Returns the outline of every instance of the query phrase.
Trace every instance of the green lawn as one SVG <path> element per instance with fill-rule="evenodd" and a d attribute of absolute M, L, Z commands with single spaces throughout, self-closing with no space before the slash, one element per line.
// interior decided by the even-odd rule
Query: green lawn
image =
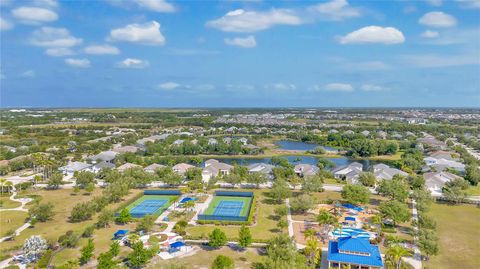
<path fill-rule="evenodd" d="M 21 203 L 19 202 L 13 201 L 9 199 L 9 196 L 3 195 L 1 196 L 0 197 L 0 208 L 3 209 L 15 208 L 21 206 Z"/>
<path fill-rule="evenodd" d="M 51 202 L 55 205 L 54 210 L 55 214 L 52 220 L 43 223 L 39 222 L 33 228 L 29 228 L 24 231 L 12 241 L 8 241 L 0 243 L 0 252 L 8 254 L 10 250 L 20 248 L 23 244 L 25 239 L 33 235 L 39 235 L 51 242 L 56 242 L 59 236 L 70 230 L 78 232 L 82 232 L 86 227 L 96 222 L 96 216 L 91 220 L 78 223 L 71 223 L 68 219 L 72 208 L 78 203 L 90 200 L 96 195 L 100 195 L 101 189 L 96 188 L 92 195 L 72 195 L 72 190 L 63 189 L 57 190 L 30 190 L 27 194 L 40 196 L 41 202 Z M 135 228 L 135 223 L 128 226 L 122 226 L 112 225 L 110 228 L 95 230 L 94 236 L 95 244 L 95 256 L 102 252 L 106 251 L 111 243 L 111 239 L 113 234 L 117 229 L 124 228 L 131 230 Z M 54 265 L 58 265 L 62 264 L 68 260 L 76 258 L 80 254 L 80 249 L 87 241 L 82 239 L 78 247 L 74 249 L 68 249 L 61 251 L 58 255 L 54 257 Z M 12 223 L 15 223 L 15 228 L 20 227 L 24 222 L 27 212 L 20 212 L 20 216 L 12 219 Z M 144 190 L 130 190 L 130 194 L 124 198 L 125 201 L 134 197 Z M 114 210 L 120 205 L 118 204 L 112 204 L 107 207 Z M 1 220 L 4 221 L 4 213 L 8 214 L 12 213 L 1 212 Z M 2 223 L 1 227 L 2 231 L 6 226 Z"/>
<path fill-rule="evenodd" d="M 158 216 L 162 214 L 175 200 L 177 200 L 179 196 L 171 195 L 144 195 L 130 204 L 126 207 L 129 211 L 144 201 L 149 200 L 165 200 L 169 201 L 167 202 L 162 206 L 157 209 L 154 214 L 151 215 L 156 216 Z"/>
<path fill-rule="evenodd" d="M 274 212 L 275 208 L 282 206 L 283 204 L 278 205 L 271 203 L 269 198 L 265 194 L 269 191 L 265 190 L 255 190 L 256 200 L 257 202 L 255 215 L 256 220 L 255 223 L 250 226 L 251 232 L 254 239 L 264 241 L 269 239 L 280 232 L 276 226 L 278 221 Z M 197 237 L 208 238 L 208 234 L 215 228 L 219 228 L 224 231 L 229 239 L 236 239 L 238 235 L 239 226 L 229 225 L 231 226 L 200 225 L 187 227 L 186 231 L 190 236 Z"/>
<path fill-rule="evenodd" d="M 477 184 L 477 186 L 470 186 L 466 191 L 468 196 L 480 196 L 480 184 Z"/>
<path fill-rule="evenodd" d="M 248 213 L 249 205 L 250 203 L 252 198 L 250 197 L 240 197 L 220 196 L 215 196 L 210 203 L 204 214 L 209 215 L 213 215 L 215 210 L 222 201 L 239 201 L 243 203 L 243 205 L 239 216 L 247 216 L 249 212 Z"/>
<path fill-rule="evenodd" d="M 480 238 L 480 209 L 473 205 L 461 205 L 453 206 L 445 204 L 433 203 L 428 214 L 437 222 L 437 233 L 440 240 L 440 250 L 438 256 L 433 257 L 427 262 L 424 265 L 430 269 L 443 269 L 452 268 L 473 269 L 480 268 L 479 242 Z"/>
<path fill-rule="evenodd" d="M 249 248 L 243 251 L 235 251 L 228 247 L 223 247 L 219 249 L 208 250 L 204 249 L 200 249 L 196 254 L 191 256 L 172 259 L 173 260 L 164 261 L 157 257 L 153 259 L 146 268 L 148 269 L 159 268 L 168 268 L 167 265 L 184 265 L 188 268 L 210 268 L 213 261 L 218 255 L 224 255 L 229 257 L 233 259 L 235 264 L 235 268 L 243 269 L 247 269 L 252 268 L 252 264 L 255 262 L 261 262 L 263 258 L 258 252 L 258 249 L 253 248 Z"/>
<path fill-rule="evenodd" d="M 27 217 L 28 217 L 28 213 L 27 212 L 19 211 L 4 211 L 0 212 L 0 237 L 7 236 L 5 235 L 11 231 L 15 230 L 24 224 Z"/>

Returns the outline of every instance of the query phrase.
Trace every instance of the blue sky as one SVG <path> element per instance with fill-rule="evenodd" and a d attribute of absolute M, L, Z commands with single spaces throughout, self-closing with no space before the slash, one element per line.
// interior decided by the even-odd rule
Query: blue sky
<path fill-rule="evenodd" d="M 349 1 L 343 0 L 321 1 L 166 1 L 162 0 L 100 1 L 66 1 L 44 0 L 26 1 L 0 0 L 1 58 L 1 107 L 272 107 L 289 106 L 358 107 L 381 106 L 480 107 L 480 0 L 380 1 Z"/>

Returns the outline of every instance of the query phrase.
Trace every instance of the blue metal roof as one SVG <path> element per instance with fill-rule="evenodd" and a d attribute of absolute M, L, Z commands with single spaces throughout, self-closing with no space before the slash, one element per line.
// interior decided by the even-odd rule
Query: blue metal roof
<path fill-rule="evenodd" d="M 119 236 L 124 235 L 128 233 L 128 230 L 116 230 L 118 231 L 114 233 L 115 238 L 117 236 Z"/>
<path fill-rule="evenodd" d="M 184 244 L 186 243 L 180 242 L 182 241 L 178 241 L 176 242 L 175 242 L 171 244 L 170 245 L 171 248 L 179 248 L 186 245 Z"/>
<path fill-rule="evenodd" d="M 369 266 L 382 267 L 383 263 L 380 252 L 378 246 L 370 244 L 368 240 L 359 238 L 342 238 L 337 241 L 329 241 L 328 255 L 327 259 L 332 262 L 339 262 L 362 265 Z M 366 256 L 351 254 L 339 253 L 339 249 L 348 251 L 361 252 L 365 252 L 370 254 L 370 256 Z"/>

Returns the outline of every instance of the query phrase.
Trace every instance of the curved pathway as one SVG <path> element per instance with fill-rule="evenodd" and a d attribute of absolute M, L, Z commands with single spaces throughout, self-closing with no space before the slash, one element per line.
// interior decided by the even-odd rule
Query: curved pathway
<path fill-rule="evenodd" d="M 19 202 L 21 203 L 21 206 L 14 208 L 4 209 L 0 209 L 0 212 L 7 211 L 17 211 L 28 212 L 28 209 L 24 206 L 33 200 L 32 198 L 16 198 L 14 197 L 18 194 L 14 188 L 12 194 L 9 199 L 12 201 Z M 15 230 L 15 236 L 21 235 L 19 234 L 30 226 L 30 222 L 26 222 L 28 223 L 25 223 L 20 227 Z M 8 236 L 0 238 L 0 242 L 6 241 L 7 240 L 11 238 L 10 236 Z"/>

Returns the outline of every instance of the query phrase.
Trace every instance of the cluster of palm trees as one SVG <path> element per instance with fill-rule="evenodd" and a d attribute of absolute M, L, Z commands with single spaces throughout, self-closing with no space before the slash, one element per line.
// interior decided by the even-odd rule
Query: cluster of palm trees
<path fill-rule="evenodd" d="M 53 173 L 54 168 L 56 164 L 56 162 L 46 154 L 40 153 L 34 153 L 33 155 L 32 153 L 33 161 L 33 171 L 36 172 L 41 172 L 44 180 L 48 179 Z"/>
<path fill-rule="evenodd" d="M 0 178 L 0 182 L 1 194 L 3 194 L 5 189 L 7 190 L 7 193 L 10 193 L 13 189 L 14 186 L 12 182 L 7 180 L 3 178 Z"/>

